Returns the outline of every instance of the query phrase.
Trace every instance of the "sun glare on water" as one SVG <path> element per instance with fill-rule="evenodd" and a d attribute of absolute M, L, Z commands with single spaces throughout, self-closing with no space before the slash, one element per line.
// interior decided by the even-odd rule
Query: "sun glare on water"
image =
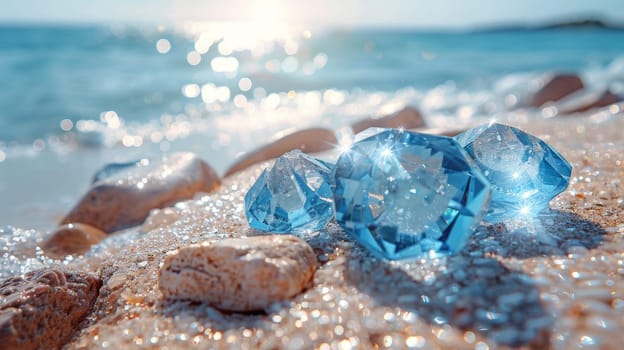
<path fill-rule="evenodd" d="M 260 1 L 256 0 L 238 14 L 235 21 L 189 21 L 184 23 L 183 32 L 194 39 L 194 50 L 188 53 L 187 60 L 190 65 L 197 65 L 202 61 L 202 56 L 210 51 L 219 53 L 219 56 L 213 57 L 209 64 L 214 72 L 223 73 L 233 76 L 238 70 L 240 63 L 235 56 L 236 52 L 249 51 L 254 58 L 259 58 L 271 52 L 277 47 L 281 46 L 287 55 L 295 55 L 298 50 L 301 32 L 286 24 L 287 15 L 286 6 L 279 0 Z M 297 69 L 298 65 L 294 57 L 282 64 L 285 71 Z M 156 47 L 160 53 L 168 53 L 168 48 L 165 42 L 159 42 Z M 269 70 L 275 62 L 267 62 Z"/>
<path fill-rule="evenodd" d="M 280 1 L 276 0 L 270 0 L 266 1 L 258 0 L 253 3 L 250 13 L 252 19 L 251 21 L 270 29 L 274 30 L 279 28 L 271 28 L 276 24 L 285 22 L 285 9 L 283 5 Z"/>
<path fill-rule="evenodd" d="M 323 28 L 316 28 L 313 34 L 295 4 L 284 0 L 252 0 L 248 1 L 234 1 L 216 8 L 212 2 L 206 2 L 205 7 L 190 10 L 182 1 L 176 7 L 182 12 L 172 15 L 174 25 L 158 25 L 157 35 L 152 38 L 156 55 L 174 55 L 177 61 L 186 63 L 198 74 L 180 85 L 180 93 L 185 98 L 184 113 L 191 118 L 210 113 L 214 124 L 218 121 L 223 128 L 240 132 L 242 128 L 254 130 L 287 128 L 301 123 L 292 117 L 303 113 L 316 119 L 325 108 L 336 108 L 344 103 L 347 97 L 346 92 L 331 88 L 324 91 L 299 91 L 280 87 L 283 75 L 298 76 L 311 76 L 324 69 L 328 63 L 328 54 L 317 49 L 310 50 L 309 41 L 321 36 Z M 166 146 L 180 135 L 186 135 L 186 128 L 180 128 L 178 123 L 168 123 L 186 116 L 164 117 L 165 131 L 156 130 L 145 138 L 155 143 L 162 143 Z M 136 145 L 133 133 L 123 144 Z M 346 145 L 350 143 L 346 139 L 341 142 Z"/>
<path fill-rule="evenodd" d="M 218 45 L 219 52 L 225 56 L 237 51 L 250 50 L 256 56 L 260 56 L 265 53 L 266 46 L 274 41 L 286 42 L 295 34 L 293 28 L 287 24 L 287 13 L 286 8 L 280 0 L 270 0 L 266 1 L 256 0 L 237 16 L 237 20 L 219 21 L 192 21 L 185 23 L 184 28 L 185 32 L 196 37 L 195 50 L 201 54 L 206 53 L 214 44 Z"/>

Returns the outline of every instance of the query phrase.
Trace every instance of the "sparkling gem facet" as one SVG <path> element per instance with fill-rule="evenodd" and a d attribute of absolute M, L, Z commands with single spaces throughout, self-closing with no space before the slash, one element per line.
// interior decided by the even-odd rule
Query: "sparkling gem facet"
<path fill-rule="evenodd" d="M 280 233 L 296 233 L 312 231 L 323 229 L 333 217 L 332 172 L 333 166 L 303 153 L 298 150 L 294 150 L 283 155 L 279 158 L 271 169 L 265 169 L 245 196 L 246 217 L 251 227 L 259 230 Z"/>
<path fill-rule="evenodd" d="M 557 151 L 543 141 L 516 128 L 500 124 L 494 123 L 471 129 L 455 137 L 472 158 L 492 185 L 492 200 L 490 206 L 490 210 L 484 219 L 494 222 L 502 220 L 536 213 L 547 207 L 550 200 L 566 189 L 568 185 L 572 167 Z"/>
<path fill-rule="evenodd" d="M 489 184 L 478 169 L 474 168 L 466 152 L 451 138 L 398 130 L 378 129 L 377 133 L 360 140 L 340 155 L 335 170 L 336 187 L 334 196 L 337 222 L 363 245 L 377 254 L 389 259 L 410 258 L 433 253 L 457 252 L 464 246 L 474 228 L 487 210 L 490 194 Z"/>

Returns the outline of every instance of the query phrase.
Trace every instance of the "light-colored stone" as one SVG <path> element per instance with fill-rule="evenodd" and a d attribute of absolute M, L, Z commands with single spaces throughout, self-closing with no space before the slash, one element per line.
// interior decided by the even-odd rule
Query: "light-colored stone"
<path fill-rule="evenodd" d="M 106 237 L 106 233 L 92 226 L 86 224 L 77 223 L 73 224 L 67 224 L 60 227 L 50 234 L 50 236 L 40 245 L 47 255 L 54 258 L 62 258 L 68 255 L 82 254 L 88 251 L 92 245 L 96 244 Z"/>
<path fill-rule="evenodd" d="M 95 276 L 85 273 L 72 273 L 55 270 L 44 269 L 28 273 L 24 276 L 17 276 L 6 279 L 0 283 L 0 349 L 59 349 L 68 341 L 75 332 L 78 325 L 91 309 L 96 298 L 102 281 Z"/>
<path fill-rule="evenodd" d="M 99 178 L 69 214 L 62 220 L 61 224 L 74 223 L 86 223 L 109 233 L 113 231 L 140 224 L 147 216 L 151 209 L 165 207 L 177 201 L 190 198 L 197 192 L 210 192 L 219 186 L 220 182 L 219 177 L 211 167 L 192 153 L 174 153 L 157 160 L 141 160 L 134 166 L 123 167 L 113 172 L 107 177 Z"/>
<path fill-rule="evenodd" d="M 297 237 L 286 235 L 272 235 L 251 237 L 244 239 L 230 239 L 185 247 L 166 257 L 159 278 L 159 287 L 164 297 L 174 299 L 186 299 L 208 303 L 220 309 L 234 311 L 253 311 L 266 309 L 273 303 L 291 298 L 303 290 L 311 279 L 316 268 L 316 257 L 311 247 L 304 241 Z"/>

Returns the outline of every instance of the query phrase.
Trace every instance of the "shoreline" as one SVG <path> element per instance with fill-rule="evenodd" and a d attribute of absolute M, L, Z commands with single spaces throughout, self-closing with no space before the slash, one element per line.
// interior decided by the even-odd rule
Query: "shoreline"
<path fill-rule="evenodd" d="M 378 260 L 363 249 L 333 223 L 323 232 L 301 237 L 313 247 L 319 266 L 313 280 L 302 293 L 259 314 L 226 313 L 203 304 L 163 300 L 157 286 L 159 263 L 173 249 L 204 241 L 257 235 L 245 223 L 242 203 L 246 189 L 268 163 L 263 162 L 226 178 L 218 190 L 177 204 L 171 209 L 154 210 L 143 225 L 112 234 L 81 258 L 63 262 L 64 267 L 94 273 L 102 279 L 103 286 L 87 321 L 66 348 L 138 348 L 146 344 L 180 350 L 191 344 L 205 347 L 226 348 L 233 345 L 252 348 L 267 347 L 288 348 L 293 347 L 348 346 L 366 348 L 393 344 L 395 348 L 407 348 L 412 345 L 464 348 L 520 346 L 563 349 L 579 345 L 596 345 L 602 348 L 617 348 L 624 338 L 620 331 L 624 326 L 624 267 L 621 253 L 624 249 L 624 212 L 623 208 L 624 146 L 620 131 L 624 129 L 624 111 L 614 114 L 597 113 L 548 119 L 518 118 L 514 125 L 541 138 L 559 150 L 574 166 L 570 187 L 551 203 L 552 210 L 533 223 L 508 224 L 501 230 L 482 225 L 463 252 L 448 258 L 391 263 Z"/>
<path fill-rule="evenodd" d="M 155 145 L 146 145 L 138 148 L 111 147 L 95 148 L 81 148 L 66 150 L 47 147 L 35 155 L 9 158 L 0 163 L 1 174 L 0 191 L 3 199 L 0 203 L 0 227 L 9 227 L 47 231 L 52 230 L 62 217 L 88 188 L 92 175 L 103 166 L 110 163 L 123 162 L 150 157 L 158 157 L 164 153 Z M 299 129 L 290 128 L 284 131 L 275 132 L 263 145 L 262 139 L 253 136 L 259 132 L 253 132 L 240 144 L 229 147 L 221 146 L 217 152 L 206 146 L 206 131 L 199 131 L 188 136 L 170 143 L 167 153 L 186 151 L 194 152 L 214 167 L 218 174 L 229 175 L 236 166 L 245 164 L 245 158 L 279 140 L 293 130 L 308 131 L 304 126 Z M 587 119 L 591 122 L 600 122 L 624 111 L 624 103 L 615 103 L 607 107 L 552 117 L 554 105 L 547 105 L 541 109 L 519 109 L 497 114 L 497 121 L 511 125 L 530 121 L 539 121 L 547 117 L 558 119 L 577 120 Z M 421 132 L 450 135 L 456 132 L 488 121 L 485 117 L 453 125 L 445 121 L 432 124 L 432 117 L 424 115 L 421 120 L 426 124 L 417 129 Z M 354 125 L 379 121 L 378 117 L 371 119 L 358 119 L 356 115 L 345 118 L 342 123 L 350 122 Z M 574 106 L 583 101 L 586 94 L 581 91 L 577 100 L 564 98 L 560 106 Z M 345 128 L 335 121 L 330 127 L 339 137 Z M 274 149 L 270 155 L 260 156 L 265 159 L 277 156 Z M 405 122 L 398 118 L 396 122 Z"/>

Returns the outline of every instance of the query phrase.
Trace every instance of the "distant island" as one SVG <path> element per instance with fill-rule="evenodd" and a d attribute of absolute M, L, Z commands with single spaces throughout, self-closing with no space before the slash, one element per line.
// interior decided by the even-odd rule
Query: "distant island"
<path fill-rule="evenodd" d="M 576 20 L 569 20 L 537 25 L 521 24 L 515 24 L 499 26 L 493 26 L 478 28 L 476 32 L 488 32 L 511 31 L 532 31 L 555 30 L 580 29 L 595 29 L 618 30 L 616 31 L 624 30 L 624 24 L 617 24 L 598 19 L 578 19 Z"/>

